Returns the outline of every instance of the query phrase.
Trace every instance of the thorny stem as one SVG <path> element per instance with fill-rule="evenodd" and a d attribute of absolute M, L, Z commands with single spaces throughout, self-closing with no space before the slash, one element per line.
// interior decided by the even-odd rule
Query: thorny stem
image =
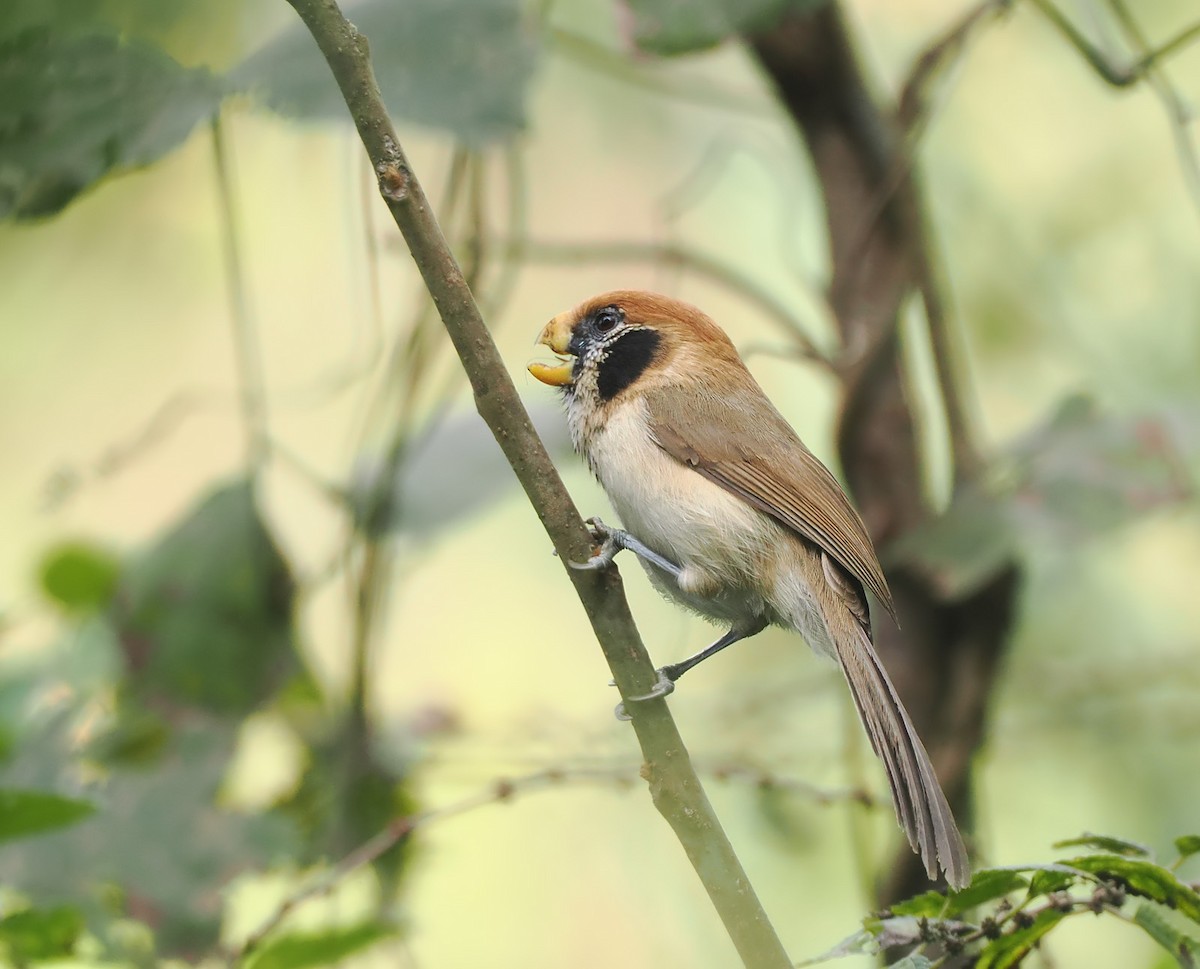
<path fill-rule="evenodd" d="M 489 425 L 552 540 L 590 620 L 623 698 L 648 692 L 656 677 L 634 624 L 616 571 L 586 572 L 566 568 L 565 562 L 585 560 L 590 551 L 590 537 L 528 417 L 384 108 L 370 64 L 366 42 L 332 0 L 289 0 L 316 40 L 337 81 L 377 175 L 382 196 L 406 242 L 470 380 L 479 413 Z M 643 770 L 656 805 L 677 834 L 746 966 L 785 969 L 791 965 L 708 801 L 664 701 L 632 704 L 634 727 L 646 761 Z"/>

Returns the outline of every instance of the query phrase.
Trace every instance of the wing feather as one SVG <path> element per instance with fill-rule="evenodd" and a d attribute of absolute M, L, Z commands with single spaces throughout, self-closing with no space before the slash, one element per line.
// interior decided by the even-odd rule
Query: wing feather
<path fill-rule="evenodd" d="M 645 394 L 651 430 L 660 447 L 669 455 L 765 513 L 827 553 L 866 588 L 895 618 L 894 602 L 864 524 L 830 471 L 811 453 L 754 382 L 748 371 L 743 370 L 744 380 L 725 396 L 699 398 L 654 387 Z"/>

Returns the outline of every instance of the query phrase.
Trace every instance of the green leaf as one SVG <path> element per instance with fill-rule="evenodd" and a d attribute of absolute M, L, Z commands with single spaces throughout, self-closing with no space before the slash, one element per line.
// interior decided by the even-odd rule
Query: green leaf
<path fill-rule="evenodd" d="M 147 165 L 183 142 L 198 121 L 212 114 L 224 96 L 223 86 L 206 70 L 185 68 L 154 47 L 139 41 L 125 40 L 115 32 L 61 33 L 35 26 L 0 40 L 0 190 L 0 217 L 34 218 L 53 215 L 108 173 Z"/>
<path fill-rule="evenodd" d="M 897 916 L 911 916 L 919 918 L 932 918 L 942 915 L 947 908 L 947 898 L 945 894 L 935 890 L 930 890 L 890 906 L 890 911 Z"/>
<path fill-rule="evenodd" d="M 84 918 L 76 909 L 64 906 L 45 910 L 31 909 L 11 914 L 0 920 L 0 950 L 6 953 L 8 963 L 21 966 L 33 961 L 48 960 L 70 956 L 84 927 Z"/>
<path fill-rule="evenodd" d="M 1009 869 L 984 869 L 975 873 L 970 884 L 960 891 L 950 893 L 946 917 L 953 917 L 1019 890 L 1028 888 L 1029 880 L 1017 872 Z"/>
<path fill-rule="evenodd" d="M 1075 884 L 1079 879 L 1079 875 L 1070 872 L 1048 868 L 1035 870 L 1030 880 L 1028 892 L 1028 898 L 1033 898 L 1047 895 L 1065 890 Z"/>
<path fill-rule="evenodd" d="M 1185 859 L 1195 854 L 1200 853 L 1200 835 L 1186 835 L 1175 839 L 1175 846 L 1181 860 Z"/>
<path fill-rule="evenodd" d="M 243 969 L 303 969 L 334 964 L 381 941 L 395 936 L 398 931 L 395 927 L 375 922 L 368 922 L 357 926 L 337 928 L 311 933 L 291 933 L 274 938 L 252 953 L 243 965 Z"/>
<path fill-rule="evenodd" d="M 1145 845 L 1127 840 L 1110 836 L 1093 834 L 1085 833 L 1075 838 L 1055 842 L 1051 847 L 1058 849 L 1073 847 L 1088 847 L 1095 848 L 1101 851 L 1132 857 L 1149 857 L 1151 853 L 1150 849 Z"/>
<path fill-rule="evenodd" d="M 71 541 L 54 546 L 44 555 L 39 571 L 40 583 L 44 592 L 68 613 L 85 614 L 93 612 L 107 604 L 115 591 L 120 571 L 119 561 L 110 552 L 96 545 L 80 541 Z"/>
<path fill-rule="evenodd" d="M 633 14 L 633 32 L 636 45 L 644 51 L 665 55 L 676 55 L 710 48 L 736 34 L 769 28 L 787 11 L 816 11 L 829 0 L 626 0 L 625 5 Z"/>
<path fill-rule="evenodd" d="M 298 667 L 293 624 L 294 583 L 289 569 L 258 512 L 250 483 L 240 480 L 217 489 L 146 553 L 125 568 L 111 615 L 128 666 L 130 686 L 141 700 L 193 706 L 219 714 L 247 714 L 262 704 Z"/>
<path fill-rule="evenodd" d="M 973 969 L 1010 969 L 1018 964 L 1045 935 L 1068 914 L 1056 908 L 1049 908 L 1041 911 L 1028 926 L 1018 928 L 992 941 L 982 949 Z"/>
<path fill-rule="evenodd" d="M 89 802 L 63 797 L 43 791 L 11 789 L 0 789 L 0 842 L 22 838 L 75 824 L 94 813 L 95 807 Z"/>
<path fill-rule="evenodd" d="M 1172 872 L 1152 862 L 1115 855 L 1090 855 L 1063 862 L 1067 865 L 1092 874 L 1101 879 L 1114 881 L 1122 885 L 1129 892 L 1155 901 L 1177 910 L 1194 921 L 1200 922 L 1200 894 L 1178 880 Z"/>
<path fill-rule="evenodd" d="M 1143 928 L 1154 940 L 1174 957 L 1182 969 L 1196 969 L 1200 964 L 1200 940 L 1173 925 L 1153 903 L 1141 903 L 1133 915 L 1133 922 Z"/>
<path fill-rule="evenodd" d="M 526 126 L 526 91 L 534 68 L 535 48 L 517 0 L 369 0 L 346 8 L 347 16 L 369 41 L 374 71 L 391 116 L 443 130 L 472 145 L 513 137 Z M 297 23 L 235 68 L 230 78 L 280 113 L 303 119 L 350 121 L 349 113 L 327 65 L 307 29 Z"/>

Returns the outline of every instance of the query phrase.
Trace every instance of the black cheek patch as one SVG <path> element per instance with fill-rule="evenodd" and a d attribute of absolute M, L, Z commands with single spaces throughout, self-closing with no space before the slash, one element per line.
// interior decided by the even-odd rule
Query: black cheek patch
<path fill-rule="evenodd" d="M 632 329 L 626 331 L 612 345 L 599 365 L 597 379 L 597 391 L 601 400 L 606 402 L 611 400 L 628 387 L 643 373 L 653 360 L 662 339 L 657 332 L 647 329 Z"/>

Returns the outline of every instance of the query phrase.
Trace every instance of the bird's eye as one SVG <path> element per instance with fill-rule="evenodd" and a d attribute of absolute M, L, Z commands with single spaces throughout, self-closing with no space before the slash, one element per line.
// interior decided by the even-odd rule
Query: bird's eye
<path fill-rule="evenodd" d="M 621 321 L 621 315 L 618 309 L 610 306 L 604 308 L 597 312 L 594 321 L 595 329 L 601 333 L 607 333 L 612 331 Z"/>

